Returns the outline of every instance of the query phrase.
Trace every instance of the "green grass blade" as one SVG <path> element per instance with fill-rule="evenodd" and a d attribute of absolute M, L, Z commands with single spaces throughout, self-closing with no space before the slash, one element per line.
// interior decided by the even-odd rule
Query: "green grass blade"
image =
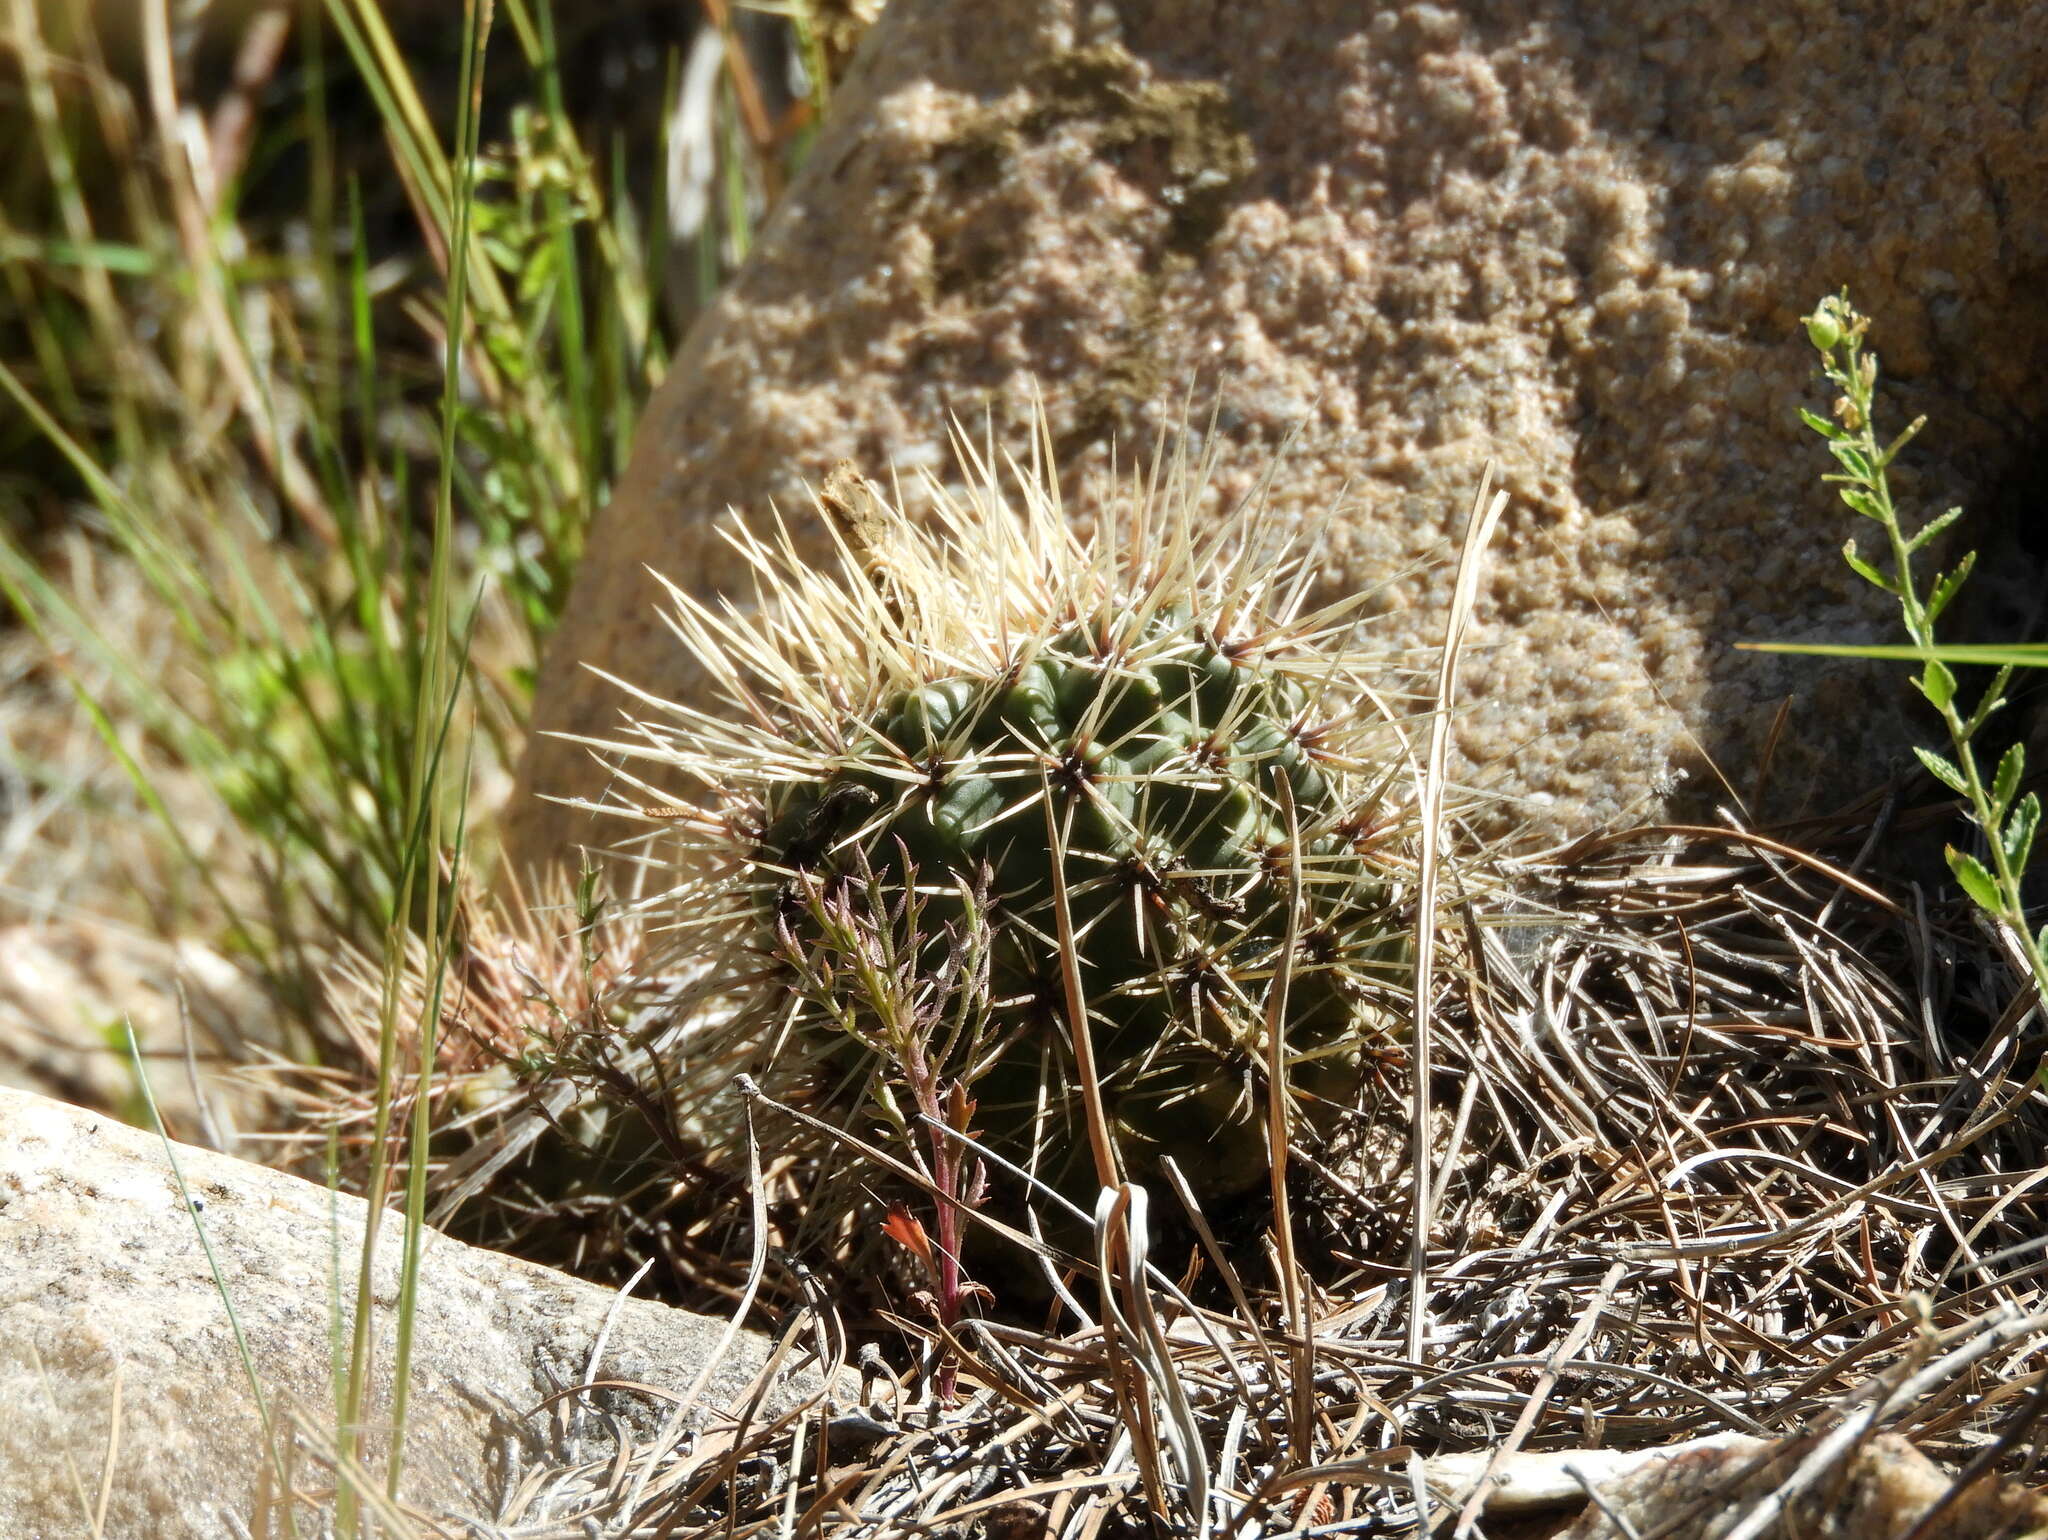
<path fill-rule="evenodd" d="M 252 1392 L 263 1436 L 265 1454 L 280 1491 L 288 1495 L 284 1507 L 288 1532 L 296 1532 L 290 1495 L 292 1486 L 278 1447 L 275 1426 L 247 1338 L 198 1205 L 194 1202 L 178 1161 L 175 1144 L 168 1135 L 147 1074 L 131 1022 L 124 1017 L 123 1026 L 132 1069 L 149 1114 L 151 1125 L 159 1138 L 183 1208 L 191 1218 L 217 1292 L 223 1304 L 244 1373 Z"/>
<path fill-rule="evenodd" d="M 2023 668 L 2048 666 L 2048 644 L 1945 644 L 1932 647 L 1922 647 L 1906 644 L 1814 644 L 1745 642 L 1735 644 L 1738 650 L 1760 652 L 1884 660 L 1935 661 L 1952 664 Z"/>

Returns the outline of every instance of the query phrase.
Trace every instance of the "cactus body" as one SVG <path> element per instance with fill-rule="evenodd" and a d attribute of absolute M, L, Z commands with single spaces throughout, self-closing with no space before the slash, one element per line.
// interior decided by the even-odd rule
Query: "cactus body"
<path fill-rule="evenodd" d="M 914 1163 L 945 1164 L 935 1111 L 1085 1204 L 1098 1172 L 1083 1096 L 1081 1032 L 1123 1173 L 1147 1181 L 1170 1155 L 1203 1195 L 1243 1192 L 1267 1181 L 1272 1061 L 1284 1062 L 1291 1135 L 1312 1138 L 1358 1095 L 1361 1059 L 1382 1037 L 1399 967 L 1409 826 L 1388 790 L 1399 736 L 1381 706 L 1400 676 L 1351 646 L 1357 597 L 1306 611 L 1307 557 L 1274 531 L 1204 515 L 1215 533 L 1194 536 L 1200 467 L 1170 464 L 1104 515 L 1098 538 L 1075 536 L 1042 474 L 1006 480 L 971 462 L 965 500 L 932 486 L 933 521 L 915 525 L 856 477 L 819 497 L 842 556 L 836 572 L 811 567 L 787 541 L 733 534 L 760 577 L 757 608 L 711 605 L 674 590 L 673 628 L 726 698 L 722 710 L 658 702 L 619 750 L 657 767 L 639 782 L 684 875 L 668 901 L 705 1019 L 720 1024 L 689 1036 L 698 1062 L 725 1064 L 764 1047 L 761 1078 L 867 1139 L 883 1124 Z M 678 802 L 674 773 L 697 783 Z"/>
<path fill-rule="evenodd" d="M 1007 1044 L 977 1074 L 982 1125 L 1006 1156 L 1024 1160 L 1042 1097 L 1057 1113 L 1037 1166 L 1065 1185 L 1086 1186 L 1087 1146 L 1072 1124 L 1074 1056 L 1059 949 L 1056 860 L 1106 1103 L 1129 1164 L 1140 1175 L 1170 1154 L 1203 1192 L 1228 1192 L 1263 1181 L 1265 1160 L 1254 1090 L 1267 997 L 1286 945 L 1297 876 L 1300 896 L 1284 1026 L 1302 1086 L 1341 1096 L 1357 1061 L 1344 1040 L 1356 1029 L 1362 973 L 1391 960 L 1387 886 L 1349 847 L 1345 789 L 1318 761 L 1319 724 L 1303 685 L 1254 657 L 1233 659 L 1184 607 L 1136 620 L 1124 615 L 1068 628 L 1012 667 L 986 676 L 951 676 L 906 693 L 877 714 L 854 760 L 821 781 L 782 788 L 770 799 L 761 865 L 787 874 L 774 898 L 786 910 L 830 883 L 878 884 L 886 897 L 917 891 L 924 949 L 956 947 L 971 903 L 985 932 L 994 1012 L 1012 1023 Z M 831 940 L 799 924 L 796 944 L 830 949 Z"/>

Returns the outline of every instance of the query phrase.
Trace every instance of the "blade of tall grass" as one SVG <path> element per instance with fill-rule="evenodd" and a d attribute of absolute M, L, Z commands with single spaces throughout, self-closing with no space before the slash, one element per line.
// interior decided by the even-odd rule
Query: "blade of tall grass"
<path fill-rule="evenodd" d="M 587 345 L 588 329 L 585 300 L 579 276 L 581 270 L 565 188 L 553 181 L 542 188 L 556 267 L 560 275 L 560 319 L 564 390 L 579 461 L 586 466 L 598 463 L 599 424 L 594 417 Z M 557 133 L 568 134 L 570 119 L 563 93 L 551 0 L 536 0 L 530 14 L 524 0 L 505 0 L 507 13 L 538 76 L 544 110 Z"/>
<path fill-rule="evenodd" d="M 22 78 L 39 155 L 47 171 L 59 218 L 74 251 L 84 256 L 98 245 L 68 134 L 63 124 L 54 78 L 54 62 L 47 45 L 34 0 L 12 0 L 12 43 Z M 79 264 L 85 311 L 96 346 L 116 361 L 126 358 L 131 348 L 110 275 L 105 265 L 87 259 Z M 138 424 L 130 413 L 119 409 L 114 428 L 118 439 L 131 444 L 139 434 Z"/>
<path fill-rule="evenodd" d="M 189 1191 L 173 1144 L 163 1122 L 131 1023 L 124 1022 L 125 1046 L 152 1125 L 159 1138 L 184 1211 L 190 1215 L 217 1292 L 225 1311 L 244 1375 L 250 1387 L 262 1433 L 265 1459 L 281 1489 L 288 1495 L 293 1489 L 278 1441 L 278 1428 L 274 1422 L 252 1351 L 199 1207 Z M 287 1499 L 283 1511 L 287 1535 L 297 1534 L 292 1503 Z"/>
<path fill-rule="evenodd" d="M 406 962 L 406 938 L 414 932 L 415 875 L 424 874 L 424 924 L 435 939 L 427 1004 L 419 1024 L 419 1054 L 407 1170 L 404 1236 L 392 1377 L 391 1445 L 385 1491 L 395 1500 L 402 1477 L 429 1155 L 434 1036 L 453 936 L 454 906 L 441 904 L 442 799 L 434 793 L 461 684 L 449 659 L 456 427 L 462 384 L 464 318 L 469 296 L 470 262 L 452 262 L 444 366 L 439 472 L 428 583 L 426 647 L 418 692 L 406 815 L 410 834 L 386 940 L 369 1206 L 358 1282 L 354 1337 L 337 1442 L 344 1461 L 354 1457 L 369 1377 L 374 1261 L 379 1219 L 390 1188 L 399 1001 Z M 468 253 L 478 164 L 483 60 L 492 21 L 490 0 L 465 0 L 450 250 Z M 354 1521 L 356 1496 L 345 1491 L 337 1514 L 344 1533 Z"/>
<path fill-rule="evenodd" d="M 231 382 L 259 454 L 280 491 L 299 519 L 331 547 L 336 537 L 332 521 L 282 425 L 277 403 L 253 354 L 241 307 L 230 307 L 223 296 L 234 287 L 226 274 L 202 185 L 213 185 L 203 137 L 187 131 L 192 126 L 181 111 L 174 78 L 169 0 L 158 0 L 142 9 L 143 52 L 150 100 L 157 122 L 160 151 L 178 171 L 168 179 L 176 229 L 204 324 L 213 337 L 217 361 Z"/>
<path fill-rule="evenodd" d="M 1923 662 L 1932 661 L 1964 665 L 2019 668 L 2048 667 L 2048 644 L 1945 644 L 1927 647 L 1905 644 L 1815 644 L 1742 642 L 1735 644 L 1738 650 L 1776 653 Z"/>

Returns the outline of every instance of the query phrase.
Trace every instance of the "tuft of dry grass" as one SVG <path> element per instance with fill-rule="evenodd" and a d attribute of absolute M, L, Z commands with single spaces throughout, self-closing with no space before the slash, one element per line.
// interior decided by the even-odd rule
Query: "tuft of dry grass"
<path fill-rule="evenodd" d="M 1751 1540 L 1822 1508 L 1898 1434 L 1972 1477 L 2029 1472 L 2048 1384 L 2040 1173 L 2048 1168 L 2048 1099 L 2033 1075 L 2048 1041 L 2001 945 L 1966 906 L 1891 886 L 1875 855 L 1940 823 L 1947 811 L 1874 800 L 1835 819 L 1770 833 L 1728 825 L 1639 828 L 1521 856 L 1447 847 L 1426 1059 L 1395 1039 L 1319 1139 L 1289 1138 L 1273 1200 L 1201 1200 L 1169 1160 L 1153 1182 L 1106 1181 L 1093 1211 L 1021 1170 L 940 1098 L 850 1121 L 804 1093 L 806 1066 L 766 1063 L 751 989 L 801 1009 L 732 939 L 761 903 L 732 865 L 638 906 L 651 928 L 640 963 L 556 1071 L 648 1114 L 641 1150 L 683 1151 L 611 1266 L 665 1259 L 695 1303 L 768 1303 L 830 1363 L 853 1355 L 872 1381 L 858 1404 L 705 1448 L 634 1446 L 612 1463 L 557 1466 L 519 1515 L 536 1535 L 590 1519 L 640 1531 L 881 1535 L 982 1530 L 1078 1539 L 1144 1529 L 1203 1535 L 1481 1533 L 1538 1469 L 1622 1472 L 1645 1450 L 1748 1451 L 1716 1477 Z M 647 759 L 726 788 L 737 760 L 796 777 L 849 750 L 795 740 L 743 679 L 787 679 L 828 731 L 851 709 L 958 663 L 984 630 L 902 656 L 900 673 L 790 662 L 890 638 L 950 578 L 873 564 L 850 546 L 846 582 L 795 573 L 811 633 L 784 610 L 690 609 L 680 629 L 746 649 L 738 717 L 679 715 L 678 742 L 712 734 L 719 751 L 686 758 L 651 724 Z M 933 1259 L 950 1238 L 904 1205 L 957 1214 L 977 1276 L 1009 1280 L 995 1300 L 952 1285 Z M 965 531 L 944 524 L 990 603 L 1002 567 Z M 667 787 L 647 779 L 622 803 L 674 838 Z M 966 1203 L 953 1173 L 977 1163 L 1023 1198 Z M 694 837 L 729 859 L 735 847 L 717 802 Z M 664 946 L 662 923 L 708 929 L 714 945 Z M 543 1169 L 550 1116 L 527 1109 L 528 1148 Z M 642 851 L 628 867 L 655 885 L 675 867 Z M 1112 1131 L 1094 1113 L 1067 1127 L 1073 1141 Z M 778 576 L 778 546 L 752 546 Z M 1985 1512 L 2035 1512 L 2019 1497 Z"/>
<path fill-rule="evenodd" d="M 23 149 L 0 176 L 0 917 L 50 930 L 139 929 L 176 944 L 200 939 L 254 977 L 271 998 L 269 1046 L 302 1061 L 348 1054 L 348 1031 L 324 996 L 333 958 L 381 950 L 387 921 L 451 854 L 417 852 L 422 799 L 484 869 L 521 736 L 535 655 L 564 599 L 584 526 L 627 453 L 633 420 L 662 372 L 667 324 L 707 301 L 744 249 L 751 222 L 803 149 L 810 99 L 745 133 L 732 110 L 794 53 L 823 66 L 808 15 L 712 15 L 709 28 L 645 0 L 611 0 L 558 16 L 551 0 L 504 0 L 476 99 L 484 142 L 473 156 L 445 147 L 458 111 L 460 11 L 351 0 L 237 7 L 56 5 L 12 0 L 0 6 L 0 121 Z M 731 192 L 685 216 L 669 204 L 685 166 Z M 441 644 L 456 658 L 451 700 L 440 700 L 420 661 Z M 692 94 L 678 89 L 686 51 L 710 38 L 714 65 Z M 451 602 L 437 614 L 432 586 L 438 544 Z M 452 329 L 457 389 L 439 400 Z M 446 472 L 449 536 L 432 534 Z M 596 89 L 620 72 L 646 89 Z"/>
<path fill-rule="evenodd" d="M 1187 1200 L 1128 1186 L 1085 1221 L 1093 1242 L 1071 1255 L 975 1214 L 991 1243 L 1048 1260 L 1061 1284 L 1045 1317 L 984 1310 L 941 1324 L 906 1298 L 863 1318 L 802 1237 L 807 1184 L 786 1152 L 810 1116 L 742 1083 L 763 1148 L 742 1195 L 754 1264 L 740 1295 L 782 1301 L 785 1339 L 863 1368 L 863 1393 L 797 1421 L 531 1472 L 497 1520 L 523 1536 L 570 1536 L 588 1519 L 631 1533 L 1090 1535 L 1162 1530 L 1191 1535 L 1483 1533 L 1519 1506 L 1582 1507 L 1571 1469 L 1622 1483 L 1650 1450 L 1688 1450 L 1715 1533 L 1786 1534 L 1898 1464 L 1896 1434 L 1969 1477 L 2025 1474 L 2040 1458 L 2036 1416 L 2048 1394 L 2048 1247 L 2041 1241 L 2048 1102 L 2029 1073 L 2044 1043 L 2024 1003 L 2005 1004 L 2003 962 L 1961 901 L 1937 906 L 1857 873 L 1875 846 L 1935 814 L 1882 806 L 1773 837 L 1737 828 L 1643 828 L 1514 863 L 1512 900 L 1476 898 L 1460 908 L 1435 1001 L 1438 1116 L 1420 1142 L 1410 1132 L 1412 1061 L 1395 1060 L 1353 1111 L 1349 1147 L 1292 1162 L 1312 1271 L 1299 1325 L 1279 1281 L 1159 1208 Z M 1893 1540 L 1951 1489 L 1958 1534 L 2001 1534 L 2041 1504 L 1916 1467 Z M 1431 1163 L 1424 1299 L 1408 1298 L 1412 1150 L 1421 1142 Z M 875 1149 L 868 1179 L 915 1179 L 905 1162 Z M 1409 1352 L 1408 1321 L 1419 1307 L 1424 1353 Z"/>

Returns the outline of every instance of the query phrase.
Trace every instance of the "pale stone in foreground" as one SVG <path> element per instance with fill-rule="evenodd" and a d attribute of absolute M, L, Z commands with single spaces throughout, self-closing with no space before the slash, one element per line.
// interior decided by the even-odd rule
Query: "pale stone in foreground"
<path fill-rule="evenodd" d="M 1631 1468 L 1612 1482 L 1597 1478 L 1601 1499 L 1558 1535 L 1557 1540 L 1626 1540 L 1627 1536 L 1656 1534 L 1667 1540 L 1721 1540 L 1751 1521 L 1759 1506 L 1779 1495 L 1813 1446 L 1809 1440 L 1760 1441 L 1736 1438 L 1710 1447 L 1705 1442 L 1642 1458 L 1630 1455 Z M 1764 1532 L 1773 1535 L 1854 1537 L 1858 1540 L 1903 1540 L 1947 1497 L 1956 1480 L 1901 1436 L 1878 1432 L 1791 1494 L 1782 1518 Z M 1935 1530 L 1944 1540 L 1990 1540 L 2040 1532 L 2048 1519 L 2048 1495 L 1996 1478 L 1975 1482 L 1944 1509 Z M 1603 1451 L 1584 1462 L 1596 1467 Z"/>
<path fill-rule="evenodd" d="M 123 1028 L 132 1026 L 156 1103 L 172 1132 L 229 1150 L 240 1129 L 263 1122 L 262 1099 L 253 1081 L 229 1072 L 277 1048 L 282 1032 L 274 1006 L 250 978 L 202 941 L 190 938 L 171 943 L 109 924 L 74 920 L 0 926 L 0 1084 L 99 1109 L 138 1112 L 142 1104 Z"/>
<path fill-rule="evenodd" d="M 105 1116 L 17 1091 L 0 1089 L 0 1497 L 0 1537 L 90 1535 L 87 1504 L 97 1501 L 117 1405 L 105 1537 L 211 1540 L 252 1519 L 261 1467 L 262 1428 L 221 1296 L 159 1139 Z M 614 1292 L 429 1232 L 421 1271 L 403 1498 L 425 1513 L 489 1516 L 496 1496 L 493 1445 L 504 1426 L 545 1427 L 528 1414 L 556 1389 L 587 1380 L 593 1345 L 616 1301 Z M 331 1328 L 336 1299 L 351 1299 L 367 1205 L 290 1176 L 196 1148 L 176 1146 L 177 1159 L 278 1424 L 293 1404 L 323 1436 L 334 1431 L 331 1342 L 346 1344 L 348 1312 Z M 597 1375 L 683 1394 L 724 1335 L 723 1323 L 644 1300 L 619 1305 Z M 377 1419 L 388 1415 L 401 1225 L 392 1215 L 376 1269 Z M 741 1333 L 716 1367 L 702 1405 L 720 1412 L 745 1392 L 769 1354 L 763 1338 Z M 606 1409 L 648 1430 L 658 1421 L 657 1402 L 640 1396 L 605 1401 Z M 787 1407 L 814 1379 L 778 1386 L 769 1404 Z M 299 1455 L 301 1482 L 323 1485 L 318 1465 Z"/>

